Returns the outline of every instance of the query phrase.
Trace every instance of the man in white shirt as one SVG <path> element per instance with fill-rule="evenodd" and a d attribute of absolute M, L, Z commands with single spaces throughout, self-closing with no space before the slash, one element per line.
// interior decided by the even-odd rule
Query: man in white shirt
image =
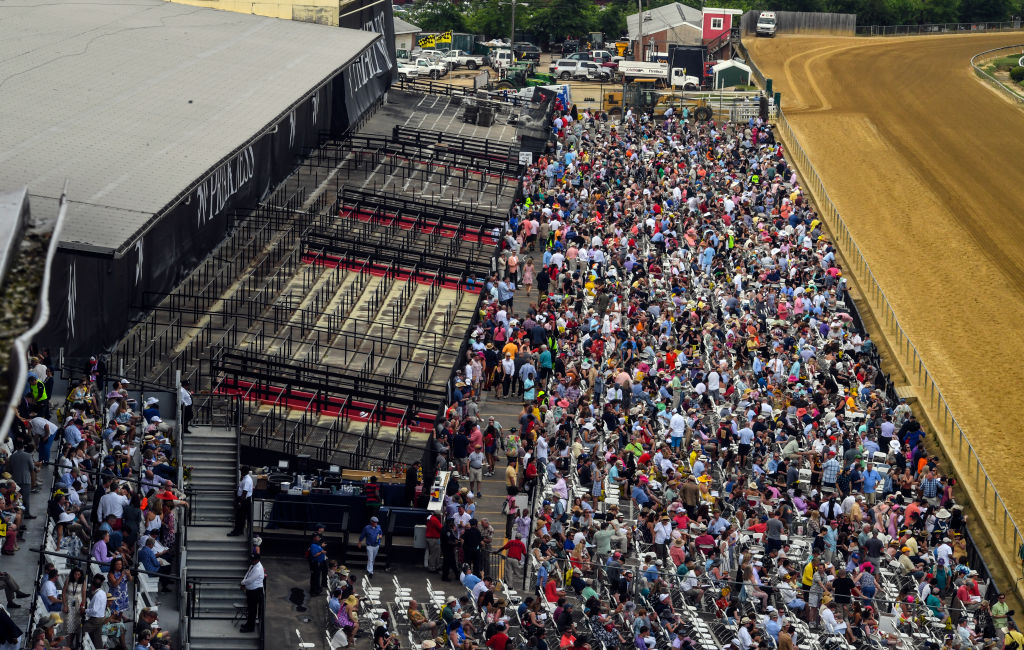
<path fill-rule="evenodd" d="M 103 587 L 107 577 L 103 575 L 95 575 L 91 581 L 88 602 L 85 612 L 85 622 L 83 628 L 84 633 L 88 635 L 92 641 L 94 646 L 98 648 L 102 647 L 102 627 L 106 617 L 107 599 L 107 594 Z"/>
<path fill-rule="evenodd" d="M 681 413 L 677 411 L 672 416 L 669 422 L 671 445 L 673 449 L 679 449 L 682 445 L 683 439 L 685 435 L 686 427 L 686 417 Z"/>
<path fill-rule="evenodd" d="M 109 491 L 100 498 L 97 515 L 100 522 L 105 521 L 108 515 L 113 514 L 117 520 L 122 520 L 124 507 L 129 504 L 129 498 L 123 494 L 122 486 L 115 482 Z"/>
<path fill-rule="evenodd" d="M 260 555 L 253 553 L 250 559 L 250 565 L 241 583 L 246 592 L 247 614 L 247 620 L 239 631 L 243 633 L 254 632 L 257 618 L 261 617 L 260 609 L 262 605 L 265 575 L 265 571 L 260 561 Z"/>
<path fill-rule="evenodd" d="M 55 435 L 59 428 L 56 424 L 42 417 L 37 416 L 31 419 L 29 423 L 30 431 L 37 443 L 40 461 L 47 462 L 50 460 L 50 452 L 52 443 Z"/>
<path fill-rule="evenodd" d="M 845 634 L 847 627 L 846 622 L 838 622 L 834 614 L 835 602 L 831 602 L 821 610 L 821 619 L 825 630 L 831 634 Z"/>
<path fill-rule="evenodd" d="M 252 498 L 254 485 L 249 466 L 241 466 L 240 471 L 240 478 L 236 492 L 235 499 L 235 511 L 234 526 L 227 536 L 237 536 L 243 533 L 251 516 L 252 508 Z"/>
<path fill-rule="evenodd" d="M 192 419 L 193 413 L 192 393 L 190 387 L 190 382 L 187 380 L 182 380 L 179 390 L 179 397 L 182 409 L 182 433 L 191 433 L 189 429 L 189 425 Z"/>

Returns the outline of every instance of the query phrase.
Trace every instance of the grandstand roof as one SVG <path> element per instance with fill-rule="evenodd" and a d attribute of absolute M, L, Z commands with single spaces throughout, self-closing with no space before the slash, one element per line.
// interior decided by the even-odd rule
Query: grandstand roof
<path fill-rule="evenodd" d="M 23 0 L 16 5 L 0 4 L 0 187 L 29 186 L 34 202 L 57 201 L 67 177 L 72 200 L 62 239 L 65 246 L 104 252 L 115 251 L 133 241 L 136 233 L 223 158 L 242 146 L 319 84 L 333 76 L 379 37 L 375 33 L 212 10 L 154 0 L 63 1 Z"/>

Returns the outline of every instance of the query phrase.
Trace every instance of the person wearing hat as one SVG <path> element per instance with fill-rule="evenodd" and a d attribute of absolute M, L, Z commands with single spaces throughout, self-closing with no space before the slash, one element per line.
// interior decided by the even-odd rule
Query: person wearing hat
<path fill-rule="evenodd" d="M 379 520 L 377 516 L 372 516 L 369 523 L 365 526 L 359 538 L 359 548 L 366 547 L 367 557 L 366 571 L 369 577 L 373 579 L 374 573 L 374 562 L 384 535 L 379 525 Z"/>
<path fill-rule="evenodd" d="M 328 556 L 325 547 L 326 546 L 319 532 L 314 532 L 311 538 L 311 542 L 306 552 L 306 556 L 309 562 L 310 578 L 310 584 L 309 593 L 311 598 L 318 596 L 327 586 Z"/>
<path fill-rule="evenodd" d="M 149 397 L 144 401 L 143 417 L 146 422 L 151 426 L 146 429 L 154 429 L 165 436 L 171 433 L 172 427 L 162 420 L 159 408 L 159 399 L 155 397 Z"/>

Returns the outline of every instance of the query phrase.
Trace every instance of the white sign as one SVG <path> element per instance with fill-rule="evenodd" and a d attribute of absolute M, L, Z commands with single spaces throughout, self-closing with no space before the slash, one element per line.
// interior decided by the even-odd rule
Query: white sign
<path fill-rule="evenodd" d="M 533 153 L 528 151 L 519 151 L 519 163 L 524 165 L 528 165 L 532 164 L 533 160 Z"/>

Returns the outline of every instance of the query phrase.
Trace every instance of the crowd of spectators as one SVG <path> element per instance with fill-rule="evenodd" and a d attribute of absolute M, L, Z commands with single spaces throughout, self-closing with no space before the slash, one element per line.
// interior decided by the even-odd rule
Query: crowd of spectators
<path fill-rule="evenodd" d="M 473 530 L 481 474 L 506 472 L 506 545 L 505 581 L 528 583 L 531 593 L 512 619 L 526 645 L 660 647 L 841 647 L 862 645 L 980 647 L 1018 636 L 1004 598 L 968 562 L 965 513 L 919 422 L 880 369 L 878 350 L 859 324 L 839 259 L 770 126 L 757 118 L 737 125 L 630 113 L 621 121 L 574 110 L 554 118 L 552 149 L 529 167 L 503 237 L 496 272 L 488 279 L 479 321 L 446 418 L 435 434 L 436 465 L 470 482 L 448 496 L 443 517 L 428 529 L 428 562 L 447 579 L 460 561 L 491 590 Z M 480 395 L 523 402 L 517 423 L 505 428 L 480 414 Z M 520 494 L 536 495 L 525 509 Z"/>
<path fill-rule="evenodd" d="M 55 400 L 55 379 L 49 355 L 44 351 L 30 360 L 29 381 L 9 441 L 10 453 L 1 453 L 4 473 L 0 474 L 1 514 L 6 526 L 3 555 L 24 555 L 19 545 L 28 527 L 41 527 L 43 555 L 15 560 L 41 566 L 38 585 L 16 585 L 8 574 L 0 574 L 8 599 L 7 609 L 28 607 L 31 611 L 28 630 L 10 622 L 23 648 L 167 648 L 173 640 L 158 624 L 155 592 L 169 587 L 178 556 L 178 512 L 186 503 L 171 478 L 176 476 L 172 429 L 160 416 L 159 400 L 152 396 L 140 404 L 130 397 L 130 383 L 123 379 L 108 382 L 103 365 L 94 356 L 70 382 L 65 400 Z M 20 605 L 14 600 L 30 596 L 34 591 L 35 601 Z M 52 471 L 52 484 L 44 484 L 43 478 L 50 476 Z"/>

